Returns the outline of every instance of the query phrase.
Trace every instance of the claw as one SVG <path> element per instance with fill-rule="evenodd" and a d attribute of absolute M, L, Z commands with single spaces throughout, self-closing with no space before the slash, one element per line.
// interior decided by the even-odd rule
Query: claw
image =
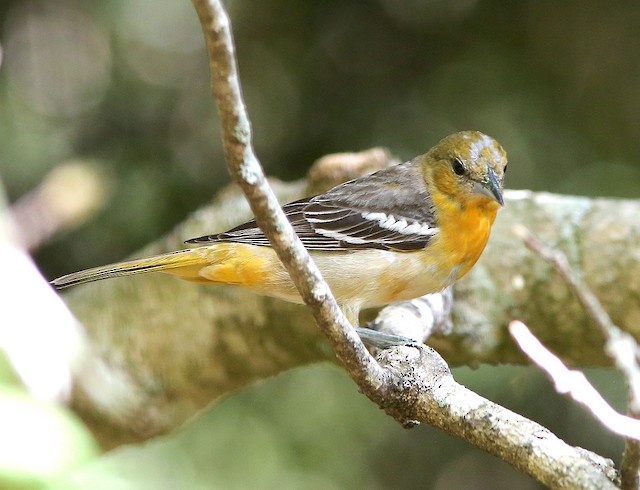
<path fill-rule="evenodd" d="M 414 340 L 407 337 L 380 332 L 372 329 L 359 327 L 354 328 L 364 343 L 371 346 L 382 349 L 387 349 L 396 346 L 402 346 L 417 345 L 418 343 Z"/>

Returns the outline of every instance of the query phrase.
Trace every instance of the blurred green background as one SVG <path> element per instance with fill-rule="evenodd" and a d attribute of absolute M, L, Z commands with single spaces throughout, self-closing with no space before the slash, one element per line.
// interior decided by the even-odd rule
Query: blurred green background
<path fill-rule="evenodd" d="M 243 87 L 253 122 L 256 150 L 268 173 L 286 180 L 302 178 L 314 159 L 331 152 L 386 146 L 403 159 L 423 152 L 444 135 L 463 129 L 479 129 L 499 139 L 511 157 L 507 186 L 576 194 L 636 197 L 640 186 L 640 29 L 640 2 L 421 0 L 227 1 L 234 27 Z M 170 229 L 229 180 L 222 157 L 217 117 L 210 94 L 208 65 L 196 13 L 188 0 L 57 0 L 53 2 L 0 0 L 0 177 L 12 202 L 33 188 L 57 165 L 78 160 L 99 169 L 109 191 L 107 203 L 85 225 L 56 237 L 35 253 L 36 260 L 47 277 L 120 259 Z M 98 458 L 87 432 L 70 414 L 39 405 L 29 413 L 67 436 L 53 446 L 45 469 L 27 449 L 52 440 L 52 432 L 24 419 L 25 431 L 0 440 L 0 488 L 34 488 L 57 481 L 57 488 L 421 488 L 453 489 L 539 488 L 493 457 L 427 427 L 404 431 L 361 396 L 338 369 L 319 365 L 270 380 L 209 410 L 178 433 L 140 446 L 123 448 Z M 623 444 L 605 433 L 585 413 L 555 395 L 542 375 L 526 368 L 484 367 L 478 370 L 459 369 L 456 376 L 469 387 L 544 424 L 568 441 L 618 459 Z M 0 369 L 0 425 L 9 423 L 17 405 L 28 404 L 7 367 Z M 615 374 L 600 369 L 589 374 L 620 409 L 624 400 L 623 384 Z M 22 463 L 1 456 L 20 441 L 28 443 Z"/>

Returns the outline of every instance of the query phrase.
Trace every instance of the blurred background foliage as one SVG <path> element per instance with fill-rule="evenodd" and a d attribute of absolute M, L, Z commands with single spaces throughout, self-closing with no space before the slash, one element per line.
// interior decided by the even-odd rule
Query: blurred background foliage
<path fill-rule="evenodd" d="M 269 174 L 288 180 L 302 178 L 313 160 L 327 153 L 387 146 L 403 160 L 423 152 L 441 137 L 460 129 L 479 129 L 499 139 L 511 157 L 507 186 L 574 194 L 636 197 L 640 186 L 640 29 L 640 3 L 596 1 L 405 0 L 331 0 L 320 2 L 293 0 L 227 1 L 235 32 L 243 88 L 252 118 L 257 152 Z M 163 233 L 209 199 L 217 188 L 227 183 L 202 36 L 191 2 L 172 0 L 0 0 L 0 176 L 12 202 L 36 186 L 53 168 L 72 160 L 100 170 L 109 199 L 88 223 L 57 237 L 38 250 L 35 257 L 47 277 L 122 258 Z M 266 382 L 213 408 L 175 434 L 99 457 L 86 431 L 72 415 L 51 407 L 15 408 L 28 402 L 6 364 L 0 367 L 0 426 L 12 424 L 14 436 L 0 440 L 0 488 L 34 488 L 57 481 L 56 488 L 155 488 L 537 488 L 536 484 L 495 459 L 429 428 L 402 430 L 356 392 L 354 385 L 336 368 L 319 366 L 294 372 Z M 477 371 L 460 368 L 456 376 L 473 389 L 550 427 L 567 441 L 618 459 L 622 443 L 604 432 L 580 410 L 554 394 L 542 377 L 530 369 L 483 367 Z M 622 382 L 609 371 L 594 371 L 589 374 L 620 408 L 624 400 Z M 8 456 L 20 444 L 45 452 L 25 451 L 22 458 Z"/>

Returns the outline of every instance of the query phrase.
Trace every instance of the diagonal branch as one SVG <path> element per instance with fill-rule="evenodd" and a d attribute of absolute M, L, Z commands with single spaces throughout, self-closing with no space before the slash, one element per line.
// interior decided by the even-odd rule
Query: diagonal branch
<path fill-rule="evenodd" d="M 638 361 L 640 351 L 637 343 L 633 336 L 623 330 L 615 324 L 600 302 L 598 298 L 577 274 L 570 268 L 568 259 L 562 252 L 546 247 L 524 226 L 515 226 L 514 233 L 522 239 L 527 247 L 546 261 L 551 264 L 576 296 L 583 307 L 589 314 L 599 328 L 605 338 L 605 351 L 623 375 L 626 381 L 628 392 L 628 414 L 633 417 L 640 417 L 640 367 Z M 621 467 L 622 473 L 622 487 L 626 490 L 637 490 L 640 486 L 640 442 L 635 438 L 628 437 L 626 441 Z"/>
<path fill-rule="evenodd" d="M 192 0 L 201 22 L 209 52 L 212 75 L 212 89 L 222 121 L 225 153 L 230 172 L 245 193 L 258 223 L 289 272 L 304 301 L 311 309 L 318 324 L 332 344 L 338 357 L 365 394 L 398 420 L 408 426 L 421 422 L 426 422 L 459 436 L 502 458 L 548 485 L 557 488 L 615 488 L 610 476 L 611 462 L 569 446 L 542 427 L 478 396 L 455 382 L 444 360 L 433 350 L 423 346 L 397 347 L 381 352 L 382 368 L 369 354 L 339 309 L 329 289 L 290 226 L 268 184 L 251 146 L 251 131 L 240 89 L 228 16 L 218 0 Z"/>
<path fill-rule="evenodd" d="M 600 423 L 612 432 L 625 437 L 640 441 L 640 420 L 625 416 L 614 410 L 593 386 L 582 372 L 575 370 L 571 370 L 556 356 L 543 345 L 531 332 L 525 324 L 519 321 L 512 321 L 509 326 L 510 333 L 522 350 L 533 363 L 545 371 L 554 384 L 557 392 L 561 394 L 567 394 L 577 402 L 585 406 Z"/>
<path fill-rule="evenodd" d="M 403 384 L 413 387 L 414 398 L 407 397 L 404 401 L 411 404 L 417 421 L 427 423 L 497 456 L 550 488 L 559 489 L 612 489 L 617 488 L 618 476 L 612 461 L 580 448 L 570 446 L 541 425 L 484 398 L 456 382 L 443 359 L 434 351 L 428 347 L 417 349 L 409 347 L 400 347 L 393 350 L 386 350 L 379 356 L 380 362 L 396 373 Z"/>
<path fill-rule="evenodd" d="M 514 227 L 515 234 L 523 240 L 526 246 L 554 267 L 574 293 L 584 308 L 595 321 L 606 339 L 605 350 L 616 366 L 624 374 L 630 393 L 630 404 L 632 411 L 640 413 L 640 367 L 638 363 L 639 351 L 637 343 L 632 336 L 615 325 L 596 296 L 582 280 L 570 267 L 566 256 L 558 250 L 551 249 L 545 246 L 526 228 L 522 226 Z"/>
<path fill-rule="evenodd" d="M 385 373 L 370 355 L 341 311 L 326 283 L 289 223 L 266 179 L 252 147 L 252 133 L 241 91 L 235 59 L 235 51 L 229 18 L 219 0 L 194 0 L 193 2 L 201 22 L 209 54 L 212 82 L 212 90 L 222 122 L 225 156 L 231 175 L 244 192 L 258 223 L 290 275 L 304 301 L 311 309 L 315 319 L 323 333 L 328 337 L 338 357 L 361 388 L 366 391 L 376 390 L 385 383 Z"/>

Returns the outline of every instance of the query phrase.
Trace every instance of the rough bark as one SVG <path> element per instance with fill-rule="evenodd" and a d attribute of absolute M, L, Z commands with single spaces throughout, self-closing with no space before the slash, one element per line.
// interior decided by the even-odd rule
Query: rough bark
<path fill-rule="evenodd" d="M 75 403 L 86 417 L 107 421 L 107 431 L 120 443 L 122 437 L 143 438 L 174 428 L 209 403 L 252 382 L 307 363 L 335 358 L 305 307 L 254 295 L 240 288 L 191 284 L 158 273 L 97 283 L 77 288 L 65 295 L 68 305 L 85 326 L 92 349 L 76 379 Z M 566 251 L 576 271 L 584 276 L 618 325 L 639 339 L 640 295 L 640 265 L 630 252 L 640 247 L 640 225 L 635 218 L 640 212 L 640 203 L 512 191 L 507 193 L 507 205 L 500 213 L 487 249 L 475 268 L 455 286 L 451 334 L 433 337 L 430 342 L 451 364 L 522 363 L 525 359 L 510 338 L 506 326 L 513 318 L 526 322 L 541 340 L 571 366 L 608 365 L 601 334 L 554 271 L 513 236 L 511 227 L 520 222 L 554 246 Z M 185 239 L 228 227 L 251 216 L 247 206 L 238 191 L 225 190 L 215 203 L 197 212 L 165 238 L 139 252 L 138 256 L 179 248 Z M 274 183 L 281 201 L 292 200 L 305 194 L 306 181 L 288 184 Z"/>
<path fill-rule="evenodd" d="M 431 349 L 423 346 L 395 347 L 383 352 L 376 363 L 366 350 L 346 321 L 322 278 L 280 211 L 251 147 L 251 130 L 240 91 L 229 20 L 219 0 L 194 0 L 209 52 L 212 75 L 212 89 L 222 121 L 225 156 L 232 176 L 242 189 L 257 219 L 334 351 L 362 392 L 402 423 L 426 422 L 455 434 L 500 457 L 553 488 L 614 488 L 617 476 L 611 462 L 564 443 L 543 428 L 473 394 L 454 381 L 445 362 Z M 83 370 L 77 375 L 75 403 L 78 409 L 119 427 L 127 435 L 143 436 L 163 431 L 182 421 L 189 412 L 223 393 L 225 383 L 230 391 L 253 379 L 249 368 L 254 353 L 245 340 L 234 335 L 242 329 L 220 323 L 216 313 L 224 303 L 204 305 L 206 299 L 185 285 L 185 304 L 190 314 L 179 319 L 183 329 L 173 331 L 173 336 L 161 337 L 148 331 L 162 325 L 161 315 L 154 316 L 153 304 L 141 302 L 144 309 L 135 313 L 146 320 L 140 329 L 122 328 L 117 314 L 113 325 L 92 330 Z M 482 362 L 501 355 L 510 362 L 518 359 L 505 340 L 504 326 L 513 314 L 531 324 L 551 325 L 546 317 L 565 299 L 562 312 L 555 311 L 558 328 L 565 336 L 571 334 L 569 325 L 586 323 L 570 294 L 551 277 L 544 287 L 540 285 L 546 269 L 533 263 L 523 269 L 526 258 L 509 228 L 500 230 L 494 250 L 498 258 L 489 256 L 459 288 L 461 301 L 455 318 L 462 327 L 438 346 L 456 362 Z M 536 196 L 524 192 L 510 196 L 516 219 L 551 242 L 566 245 L 567 255 L 587 273 L 592 252 L 582 230 L 592 230 L 588 223 L 607 203 L 583 199 L 558 197 Z M 285 369 L 292 357 L 267 356 L 267 367 L 255 372 L 255 379 Z M 610 218 L 617 213 L 608 213 L 595 223 L 603 233 L 609 232 L 614 241 L 611 248 L 627 238 L 615 234 L 619 224 Z M 150 283 L 140 283 L 136 289 L 161 300 L 157 312 L 177 297 L 166 290 L 151 290 Z M 210 370 L 211 353 L 221 346 L 228 363 Z M 576 349 L 566 349 L 568 362 L 577 362 Z M 290 366 L 313 360 L 314 350 L 308 358 L 296 358 Z M 235 308 L 247 312 L 246 297 Z M 637 298 L 624 305 L 637 311 Z M 518 301 L 533 294 L 537 303 Z M 531 321 L 527 315 L 545 318 L 544 322 Z M 485 265 L 492 257 L 494 261 L 490 269 Z M 104 306 L 113 306 L 114 295 Z M 602 284 L 591 285 L 596 292 Z M 614 319 L 620 326 L 626 321 Z"/>

